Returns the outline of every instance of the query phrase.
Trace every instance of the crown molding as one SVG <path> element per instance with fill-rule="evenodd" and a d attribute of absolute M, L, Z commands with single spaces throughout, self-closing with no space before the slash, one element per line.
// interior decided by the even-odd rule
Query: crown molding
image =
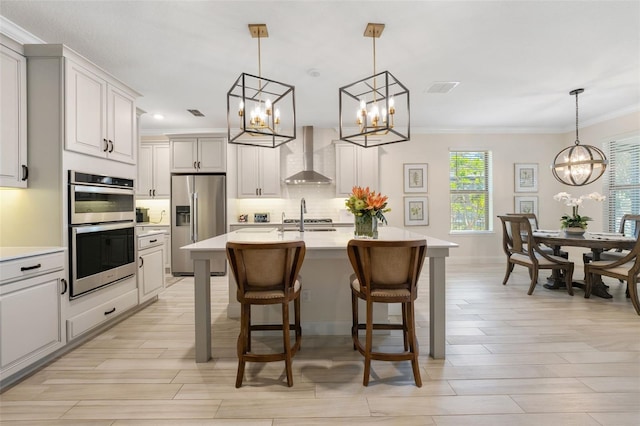
<path fill-rule="evenodd" d="M 11 21 L 0 15 L 0 32 L 8 37 L 21 44 L 42 44 L 46 43 L 45 41 L 25 30 L 21 27 Z"/>

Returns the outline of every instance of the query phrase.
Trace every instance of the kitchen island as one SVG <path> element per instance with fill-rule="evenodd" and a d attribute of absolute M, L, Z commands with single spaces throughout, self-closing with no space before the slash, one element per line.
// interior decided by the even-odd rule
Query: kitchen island
<path fill-rule="evenodd" d="M 227 242 L 267 242 L 303 240 L 306 246 L 306 256 L 300 273 L 303 290 L 303 305 L 301 311 L 303 335 L 328 334 L 350 335 L 351 321 L 351 300 L 349 284 L 349 277 L 353 272 L 347 256 L 347 243 L 353 236 L 353 228 L 336 228 L 332 231 L 299 232 L 294 230 L 280 231 L 274 228 L 245 228 L 182 247 L 190 252 L 190 256 L 194 263 L 195 287 L 195 330 L 196 362 L 207 362 L 211 357 L 211 333 L 210 280 L 211 262 L 219 263 L 226 262 L 225 246 Z M 459 246 L 454 243 L 433 238 L 395 227 L 379 227 L 379 240 L 403 240 L 426 239 L 429 277 L 429 296 L 430 356 L 434 358 L 445 358 L 445 286 L 446 282 L 445 261 L 450 249 Z M 239 317 L 239 305 L 235 299 L 236 286 L 232 275 L 229 271 L 229 300 L 228 317 Z M 280 315 L 279 310 L 267 309 L 259 313 L 252 313 L 252 321 L 271 321 L 274 314 L 279 321 Z M 386 320 L 388 313 L 382 308 L 375 313 L 376 320 Z"/>

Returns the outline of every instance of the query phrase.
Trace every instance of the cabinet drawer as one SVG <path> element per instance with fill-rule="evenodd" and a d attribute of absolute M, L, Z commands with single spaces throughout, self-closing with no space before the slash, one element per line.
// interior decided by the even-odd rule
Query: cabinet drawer
<path fill-rule="evenodd" d="M 164 245 L 165 234 L 161 233 L 157 233 L 159 234 L 154 234 L 146 236 L 138 237 L 138 249 L 141 250 L 151 247 Z"/>
<path fill-rule="evenodd" d="M 118 316 L 129 309 L 137 305 L 137 289 L 134 289 L 108 302 L 102 304 L 85 312 L 67 320 L 67 326 L 68 340 L 73 339 L 93 328 L 109 320 Z"/>
<path fill-rule="evenodd" d="M 2 262 L 1 267 L 1 283 L 6 283 L 21 279 L 27 278 L 62 269 L 64 268 L 64 252 L 58 252 L 45 255 L 33 256 Z"/>

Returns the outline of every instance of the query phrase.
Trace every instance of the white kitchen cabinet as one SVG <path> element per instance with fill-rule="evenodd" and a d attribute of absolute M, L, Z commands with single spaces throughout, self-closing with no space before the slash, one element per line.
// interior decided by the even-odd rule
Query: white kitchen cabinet
<path fill-rule="evenodd" d="M 137 197 L 142 199 L 151 198 L 169 198 L 170 194 L 170 147 L 168 142 L 162 143 L 142 143 L 139 148 L 138 163 L 138 177 L 136 185 L 136 193 Z"/>
<path fill-rule="evenodd" d="M 347 143 L 336 143 L 336 196 L 349 196 L 354 186 L 369 187 L 373 190 L 379 191 L 379 154 L 378 147 L 365 148 Z"/>
<path fill-rule="evenodd" d="M 155 234 L 145 235 L 138 237 L 138 272 L 137 277 L 138 281 L 139 301 L 141 303 L 157 295 L 164 287 L 165 242 L 164 233 L 153 233 Z"/>
<path fill-rule="evenodd" d="M 238 187 L 238 198 L 277 198 L 281 196 L 280 173 L 280 153 L 279 148 L 267 148 L 238 145 L 237 149 L 238 173 L 237 177 Z"/>
<path fill-rule="evenodd" d="M 136 163 L 136 119 L 135 94 L 118 88 L 100 75 L 98 70 L 92 70 L 67 58 L 65 58 L 65 107 L 67 132 L 64 146 L 68 150 L 132 164 Z"/>
<path fill-rule="evenodd" d="M 64 251 L 60 250 L 51 253 L 23 256 L 1 262 L 0 301 L 0 377 L 4 381 L 22 370 L 26 369 L 64 345 L 66 336 L 61 327 L 61 297 L 68 291 L 64 268 Z"/>
<path fill-rule="evenodd" d="M 166 271 L 170 271 L 171 263 L 171 229 L 170 225 L 137 225 L 138 234 L 143 234 L 149 231 L 160 231 L 164 233 L 164 266 Z"/>
<path fill-rule="evenodd" d="M 182 137 L 182 136 L 171 135 L 170 145 L 171 149 L 170 160 L 171 158 L 171 173 L 222 173 L 226 172 L 226 141 L 224 137 L 218 136 L 195 135 Z"/>
<path fill-rule="evenodd" d="M 27 161 L 27 112 L 26 69 L 27 65 L 25 56 L 0 43 L 0 91 L 1 95 L 0 116 L 0 187 L 16 187 L 23 188 L 27 187 L 28 170 Z"/>

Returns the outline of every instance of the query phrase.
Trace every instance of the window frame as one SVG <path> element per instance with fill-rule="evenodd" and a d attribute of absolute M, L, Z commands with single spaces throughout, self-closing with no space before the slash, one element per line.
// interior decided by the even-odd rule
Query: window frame
<path fill-rule="evenodd" d="M 603 208 L 603 216 L 609 232 L 618 232 L 622 216 L 626 214 L 640 214 L 640 167 L 636 166 L 640 164 L 640 133 L 636 132 L 620 136 L 605 143 L 605 149 L 609 164 L 603 177 L 603 188 L 606 198 Z M 630 182 L 620 183 L 615 180 L 620 170 L 630 171 L 629 178 Z M 629 207 L 620 206 L 620 199 L 616 195 L 629 193 Z M 618 166 L 618 158 L 623 161 L 623 155 L 631 155 L 631 166 L 625 162 Z M 632 234 L 632 229 L 626 229 L 624 234 Z M 632 167 L 635 160 L 636 168 Z"/>

